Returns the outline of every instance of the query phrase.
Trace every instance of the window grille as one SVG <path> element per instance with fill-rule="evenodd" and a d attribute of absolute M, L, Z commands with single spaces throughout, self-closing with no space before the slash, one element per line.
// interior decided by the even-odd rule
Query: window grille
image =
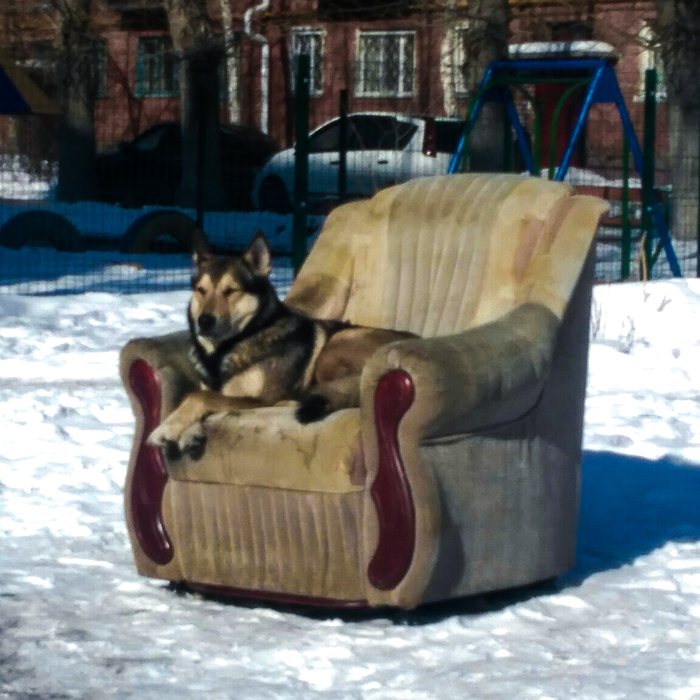
<path fill-rule="evenodd" d="M 415 51 L 416 38 L 415 32 L 406 31 L 404 32 L 359 32 L 358 39 L 356 95 L 360 97 L 413 97 L 416 68 Z"/>
<path fill-rule="evenodd" d="M 177 58 L 172 46 L 172 42 L 170 36 L 161 36 L 140 37 L 138 43 L 136 91 L 137 97 L 164 97 L 177 95 L 179 90 Z"/>
<path fill-rule="evenodd" d="M 310 57 L 310 96 L 320 96 L 323 91 L 323 32 L 315 30 L 294 29 L 291 34 L 290 51 L 291 55 L 290 66 L 292 71 L 291 82 L 293 91 L 296 91 L 297 56 L 307 53 Z"/>

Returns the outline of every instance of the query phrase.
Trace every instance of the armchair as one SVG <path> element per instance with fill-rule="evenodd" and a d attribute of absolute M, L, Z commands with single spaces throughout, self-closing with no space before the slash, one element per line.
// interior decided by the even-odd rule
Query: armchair
<path fill-rule="evenodd" d="M 345 205 L 332 212 L 285 302 L 318 318 L 341 318 L 358 324 L 412 331 L 421 337 L 389 344 L 372 355 L 363 372 L 360 408 L 338 411 L 319 423 L 299 425 L 290 406 L 250 410 L 238 417 L 220 415 L 207 420 L 207 449 L 202 459 L 169 461 L 144 439 L 198 382 L 188 358 L 187 333 L 130 341 L 121 352 L 121 374 L 138 422 L 125 487 L 126 517 L 137 569 L 146 576 L 184 582 L 205 591 L 332 606 L 397 606 L 409 609 L 423 603 L 523 585 L 558 576 L 574 564 L 592 272 L 591 243 L 606 203 L 593 197 L 574 195 L 566 184 L 512 175 L 464 174 L 417 179 L 382 191 L 369 200 Z"/>

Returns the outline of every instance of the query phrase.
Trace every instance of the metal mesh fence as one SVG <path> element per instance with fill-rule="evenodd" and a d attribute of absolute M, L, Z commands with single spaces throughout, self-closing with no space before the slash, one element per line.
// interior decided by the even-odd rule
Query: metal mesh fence
<path fill-rule="evenodd" d="M 188 231 L 200 224 L 218 252 L 235 254 L 259 231 L 266 233 L 275 254 L 276 279 L 284 290 L 292 281 L 293 210 L 301 198 L 295 184 L 295 146 L 300 104 L 296 73 L 299 55 L 309 55 L 308 149 L 308 188 L 304 235 L 309 246 L 327 214 L 337 203 L 370 196 L 380 188 L 414 177 L 446 173 L 467 121 L 470 107 L 468 47 L 463 36 L 470 21 L 453 9 L 402 3 L 352 5 L 320 2 L 317 8 L 294 13 L 271 10 L 261 28 L 268 48 L 266 58 L 259 41 L 249 41 L 239 17 L 221 68 L 220 119 L 216 159 L 207 161 L 206 194 L 211 192 L 208 170 L 216 169 L 217 205 L 182 208 L 183 158 L 180 94 L 181 71 L 165 27 L 136 21 L 108 26 L 102 37 L 99 90 L 93 105 L 97 158 L 88 178 L 92 195 L 78 201 L 61 201 L 59 159 L 62 135 L 60 117 L 0 116 L 0 292 L 46 294 L 88 290 L 137 291 L 185 288 L 189 283 Z M 610 200 L 612 208 L 597 237 L 597 277 L 602 280 L 671 275 L 667 249 L 644 237 L 642 177 L 627 149 L 620 119 L 612 105 L 593 105 L 566 179 L 577 187 Z M 624 15 L 593 2 L 597 9 L 591 21 L 534 6 L 512 10 L 510 43 L 523 48 L 544 40 L 549 51 L 555 42 L 570 50 L 578 37 L 602 39 L 614 45 L 615 71 L 639 142 L 645 145 L 644 74 L 649 67 L 660 66 L 646 34 L 649 18 L 632 8 Z M 670 104 L 660 69 L 654 139 L 647 141 L 654 153 L 653 193 L 672 236 L 673 249 L 684 275 L 697 275 L 699 110 Z M 522 85 L 514 100 L 543 177 L 562 153 L 582 106 L 582 92 L 573 96 L 553 119 L 562 86 Z M 473 148 L 470 168 L 524 172 L 525 164 L 510 132 L 499 155 Z M 43 66 L 54 60 L 43 51 Z"/>

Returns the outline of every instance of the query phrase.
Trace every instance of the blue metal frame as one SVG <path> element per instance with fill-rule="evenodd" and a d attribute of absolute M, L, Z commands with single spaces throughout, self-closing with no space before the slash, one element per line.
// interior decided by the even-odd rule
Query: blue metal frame
<path fill-rule="evenodd" d="M 465 143 L 472 131 L 484 101 L 504 103 L 526 165 L 531 174 L 536 175 L 533 155 L 526 139 L 524 129 L 516 109 L 511 91 L 502 87 L 488 90 L 488 85 L 493 81 L 511 77 L 520 77 L 524 74 L 533 74 L 533 82 L 542 81 L 544 77 L 556 73 L 588 72 L 591 76 L 591 81 L 587 89 L 580 113 L 555 176 L 555 181 L 563 181 L 568 171 L 574 151 L 582 135 L 592 105 L 601 103 L 614 104 L 617 108 L 640 179 L 643 175 L 643 154 L 622 95 L 613 65 L 605 59 L 568 59 L 564 60 L 517 60 L 492 62 L 486 70 L 479 89 L 479 96 L 473 105 L 467 126 L 451 159 L 447 173 L 454 173 L 458 171 L 465 148 Z M 652 205 L 653 217 L 656 233 L 662 244 L 672 273 L 676 277 L 682 276 L 678 261 L 660 203 L 654 194 Z"/>

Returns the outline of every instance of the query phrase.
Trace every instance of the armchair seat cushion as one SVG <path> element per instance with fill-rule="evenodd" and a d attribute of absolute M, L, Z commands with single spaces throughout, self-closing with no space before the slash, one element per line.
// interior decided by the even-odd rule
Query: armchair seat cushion
<path fill-rule="evenodd" d="M 205 457 L 197 461 L 186 458 L 166 463 L 166 467 L 171 478 L 177 481 L 261 487 L 299 491 L 341 494 L 364 490 L 365 470 L 360 429 L 360 409 L 341 410 L 316 423 L 302 425 L 294 418 L 294 407 L 279 406 L 244 411 L 237 415 L 221 415 L 211 418 L 207 423 L 207 445 Z"/>

